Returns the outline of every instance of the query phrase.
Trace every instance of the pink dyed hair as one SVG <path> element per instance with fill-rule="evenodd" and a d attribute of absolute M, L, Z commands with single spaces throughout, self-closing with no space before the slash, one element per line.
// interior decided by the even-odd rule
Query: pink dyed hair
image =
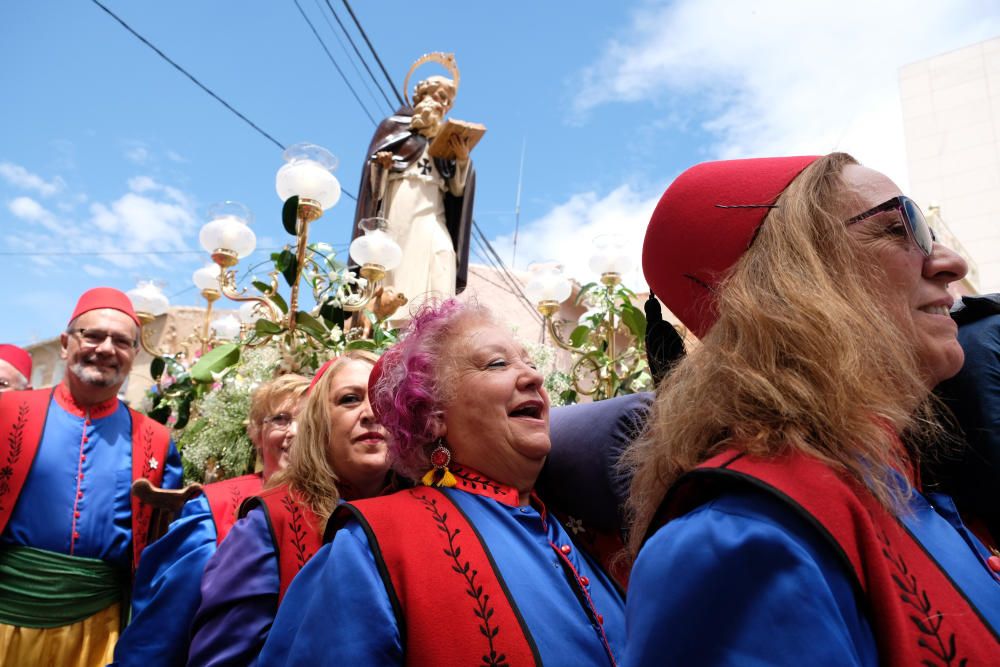
<path fill-rule="evenodd" d="M 435 439 L 436 427 L 442 417 L 446 401 L 450 398 L 447 384 L 451 360 L 455 350 L 455 336 L 466 321 L 494 321 L 493 315 L 488 309 L 473 302 L 463 303 L 451 298 L 437 304 L 424 305 L 413 317 L 403 337 L 383 354 L 381 374 L 369 398 L 377 418 L 391 435 L 389 447 L 390 457 L 397 472 L 412 479 L 419 479 L 430 467 L 429 454 Z"/>

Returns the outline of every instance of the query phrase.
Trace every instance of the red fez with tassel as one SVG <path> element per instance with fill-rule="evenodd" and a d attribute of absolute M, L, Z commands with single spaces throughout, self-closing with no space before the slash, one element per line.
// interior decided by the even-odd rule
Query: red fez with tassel
<path fill-rule="evenodd" d="M 752 243 L 758 229 L 780 195 L 795 178 L 820 156 L 746 159 L 708 162 L 691 167 L 676 178 L 663 195 L 652 215 L 645 237 L 642 256 L 643 272 L 652 292 L 698 337 L 703 337 L 717 320 L 715 289 Z"/>
<path fill-rule="evenodd" d="M 24 378 L 30 382 L 32 369 L 32 359 L 29 353 L 20 347 L 10 344 L 0 344 L 0 360 L 6 361 L 21 374 Z"/>

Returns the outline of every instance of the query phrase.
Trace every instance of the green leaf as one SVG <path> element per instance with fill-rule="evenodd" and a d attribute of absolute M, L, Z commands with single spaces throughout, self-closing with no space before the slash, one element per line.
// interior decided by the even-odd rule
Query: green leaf
<path fill-rule="evenodd" d="M 191 369 L 191 375 L 194 380 L 201 383 L 211 383 L 215 381 L 211 373 L 217 373 L 237 363 L 240 357 L 240 346 L 236 343 L 228 343 L 216 347 L 201 357 Z"/>
<path fill-rule="evenodd" d="M 585 325 L 578 325 L 572 332 L 570 336 L 570 343 L 575 347 L 581 347 L 587 340 L 591 332 L 591 328 Z"/>
<path fill-rule="evenodd" d="M 263 319 L 258 319 L 254 326 L 256 334 L 263 336 L 277 335 L 283 331 L 283 327 L 280 325 L 269 320 Z"/>
<path fill-rule="evenodd" d="M 343 328 L 348 316 L 346 312 L 342 309 L 333 305 L 329 299 L 320 308 L 319 315 L 329 322 L 331 327 L 335 325 Z"/>
<path fill-rule="evenodd" d="M 266 297 L 283 313 L 287 313 L 288 308 L 284 298 L 278 293 L 276 292 L 271 296 Z M 257 290 L 264 294 L 270 293 L 271 285 L 262 281 L 256 280 L 251 283 Z"/>
<path fill-rule="evenodd" d="M 560 401 L 565 405 L 576 403 L 578 399 L 577 392 L 573 389 L 567 389 L 560 394 Z"/>
<path fill-rule="evenodd" d="M 166 361 L 161 357 L 155 357 L 150 364 L 150 371 L 151 377 L 155 380 L 159 380 L 163 373 L 166 367 Z"/>
<path fill-rule="evenodd" d="M 191 397 L 188 397 L 188 399 L 182 402 L 178 407 L 177 420 L 173 427 L 173 428 L 178 430 L 183 429 L 187 426 L 190 417 Z"/>
<path fill-rule="evenodd" d="M 644 313 L 630 303 L 625 303 L 622 309 L 621 318 L 623 322 L 635 338 L 639 341 L 644 341 L 647 323 Z"/>
<path fill-rule="evenodd" d="M 276 263 L 286 282 L 290 286 L 294 285 L 298 277 L 298 267 L 295 255 L 292 251 L 286 248 L 280 252 L 280 261 Z"/>
<path fill-rule="evenodd" d="M 596 282 L 591 282 L 582 286 L 576 297 L 574 301 L 574 305 L 579 305 L 583 299 L 597 284 Z"/>
<path fill-rule="evenodd" d="M 322 339 L 326 337 L 327 333 L 325 328 L 321 323 L 308 313 L 303 311 L 297 311 L 295 315 L 296 324 L 303 330 L 317 338 Z"/>
<path fill-rule="evenodd" d="M 375 351 L 378 347 L 374 341 L 367 339 L 360 339 L 349 342 L 345 347 L 345 350 L 360 350 Z"/>
<path fill-rule="evenodd" d="M 162 424 L 166 424 L 167 421 L 171 413 L 171 409 L 168 403 L 162 403 L 147 413 L 147 416 Z"/>
<path fill-rule="evenodd" d="M 293 236 L 297 235 L 297 216 L 299 199 L 298 196 L 293 196 L 284 202 L 282 210 L 282 223 L 287 233 Z"/>

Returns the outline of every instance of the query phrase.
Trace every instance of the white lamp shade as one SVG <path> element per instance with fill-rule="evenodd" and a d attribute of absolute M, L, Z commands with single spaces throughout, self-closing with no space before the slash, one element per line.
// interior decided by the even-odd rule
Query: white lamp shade
<path fill-rule="evenodd" d="M 351 243 L 349 251 L 350 255 L 359 265 L 372 264 L 380 265 L 387 271 L 393 270 L 400 264 L 402 257 L 402 249 L 388 234 L 380 229 L 366 230 L 364 234 L 356 239 Z"/>
<path fill-rule="evenodd" d="M 529 266 L 530 276 L 525 291 L 529 299 L 536 304 L 549 301 L 560 303 L 568 299 L 572 292 L 572 285 L 568 278 L 563 273 L 561 265 L 554 263 L 537 263 Z"/>
<path fill-rule="evenodd" d="M 158 316 L 166 312 L 169 302 L 167 298 L 160 289 L 154 283 L 146 281 L 140 281 L 136 287 L 126 293 L 132 302 L 133 307 L 135 311 L 148 313 L 154 316 Z"/>
<path fill-rule="evenodd" d="M 610 234 L 596 237 L 594 243 L 595 249 L 589 263 L 591 269 L 600 274 L 612 273 L 619 274 L 624 274 L 632 269 L 634 262 L 632 254 L 626 246 L 625 241 L 621 236 Z"/>
<path fill-rule="evenodd" d="M 276 177 L 276 189 L 281 200 L 285 201 L 293 196 L 317 201 L 325 211 L 337 203 L 341 194 L 340 183 L 333 174 L 338 162 L 336 157 L 326 149 L 313 144 L 301 143 L 289 147 L 283 152 L 283 157 L 286 162 L 278 171 Z"/>
<path fill-rule="evenodd" d="M 239 337 L 241 326 L 240 320 L 235 316 L 231 314 L 219 318 L 213 321 L 212 326 L 217 338 L 225 340 L 231 340 Z"/>
<path fill-rule="evenodd" d="M 204 266 L 196 270 L 192 275 L 192 279 L 196 287 L 201 291 L 208 290 L 214 290 L 218 291 L 220 288 L 218 279 L 219 275 L 219 267 L 213 263 Z"/>
<path fill-rule="evenodd" d="M 241 259 L 252 253 L 256 246 L 256 236 L 250 227 L 240 218 L 233 215 L 223 215 L 213 219 L 202 227 L 199 236 L 200 243 L 207 252 L 212 253 L 219 249 L 234 252 L 239 259 Z"/>

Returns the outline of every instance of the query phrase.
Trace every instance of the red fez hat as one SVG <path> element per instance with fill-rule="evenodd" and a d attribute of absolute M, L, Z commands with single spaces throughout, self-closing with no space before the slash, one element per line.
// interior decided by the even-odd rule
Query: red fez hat
<path fill-rule="evenodd" d="M 32 359 L 29 353 L 21 348 L 10 344 L 0 344 L 0 360 L 6 361 L 20 373 L 25 379 L 30 381 L 32 368 Z"/>
<path fill-rule="evenodd" d="M 97 309 L 110 309 L 117 310 L 127 315 L 135 322 L 137 326 L 142 326 L 136 315 L 131 301 L 127 295 L 119 290 L 108 287 L 98 287 L 89 290 L 81 295 L 69 320 L 71 322 L 84 313 Z"/>
<path fill-rule="evenodd" d="M 700 339 L 717 320 L 714 290 L 730 269 L 750 246 L 757 230 L 784 189 L 819 156 L 795 157 L 747 159 L 707 162 L 690 168 L 677 177 L 662 196 L 651 218 L 644 241 L 642 259 L 644 276 L 652 291 Z"/>
<path fill-rule="evenodd" d="M 311 394 L 314 388 L 322 377 L 327 371 L 331 365 L 339 359 L 339 356 L 331 359 L 323 363 L 314 375 L 306 392 L 307 396 Z"/>

